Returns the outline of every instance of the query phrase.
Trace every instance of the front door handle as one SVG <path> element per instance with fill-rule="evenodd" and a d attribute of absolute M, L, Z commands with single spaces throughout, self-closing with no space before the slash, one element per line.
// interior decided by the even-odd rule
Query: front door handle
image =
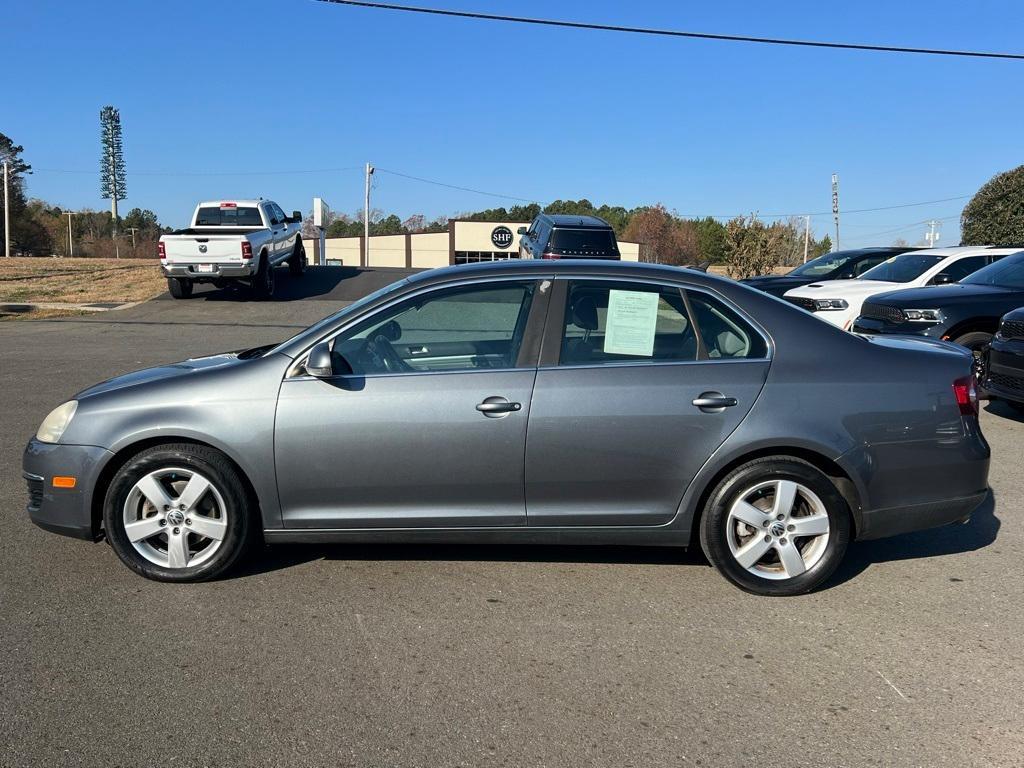
<path fill-rule="evenodd" d="M 476 405 L 476 410 L 482 413 L 489 418 L 501 418 L 509 413 L 521 410 L 521 404 L 517 402 L 511 402 L 506 398 L 498 396 L 492 396 L 487 398 L 482 402 Z"/>
<path fill-rule="evenodd" d="M 692 401 L 692 405 L 707 413 L 717 413 L 722 411 L 727 407 L 732 407 L 737 405 L 737 398 L 726 396 L 719 392 L 715 391 L 709 391 L 702 393 Z"/>

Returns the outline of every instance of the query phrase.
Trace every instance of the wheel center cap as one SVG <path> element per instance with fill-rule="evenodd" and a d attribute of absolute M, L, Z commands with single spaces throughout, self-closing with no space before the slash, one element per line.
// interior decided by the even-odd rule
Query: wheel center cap
<path fill-rule="evenodd" d="M 784 535 L 786 531 L 785 525 L 780 521 L 776 521 L 771 525 L 770 530 L 771 535 L 775 537 L 780 537 Z"/>
<path fill-rule="evenodd" d="M 179 510 L 172 510 L 167 515 L 168 524 L 175 526 L 179 526 L 184 523 L 185 518 L 184 513 Z"/>

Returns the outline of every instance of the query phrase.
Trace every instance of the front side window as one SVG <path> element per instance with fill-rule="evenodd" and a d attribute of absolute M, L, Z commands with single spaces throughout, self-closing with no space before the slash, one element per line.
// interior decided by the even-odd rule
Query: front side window
<path fill-rule="evenodd" d="M 655 361 L 694 361 L 698 355 L 697 339 L 680 290 L 675 288 L 626 282 L 618 283 L 603 281 L 574 281 L 569 283 L 560 358 L 560 365 Z"/>
<path fill-rule="evenodd" d="M 940 273 L 948 275 L 951 282 L 957 282 L 985 266 L 988 260 L 988 256 L 983 255 L 961 258 L 960 259 L 942 269 Z"/>
<path fill-rule="evenodd" d="M 396 306 L 377 313 L 337 337 L 332 348 L 336 358 L 335 371 L 350 368 L 356 375 L 515 368 L 534 291 L 533 281 L 516 281 L 483 286 L 463 286 L 437 291 L 405 301 Z"/>

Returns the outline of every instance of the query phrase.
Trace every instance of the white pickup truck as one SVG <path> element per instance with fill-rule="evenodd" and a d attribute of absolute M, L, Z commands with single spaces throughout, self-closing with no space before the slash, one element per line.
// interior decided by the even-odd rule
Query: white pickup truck
<path fill-rule="evenodd" d="M 193 214 L 190 227 L 161 237 L 158 245 L 163 274 L 167 277 L 169 290 L 174 299 L 189 298 L 195 283 L 213 283 L 221 288 L 233 281 L 249 283 L 254 296 L 263 299 L 272 298 L 275 289 L 274 267 L 287 261 L 293 276 L 304 274 L 307 262 L 300 232 L 303 217 L 298 210 L 287 216 L 276 202 L 265 200 L 219 200 L 198 203 Z"/>

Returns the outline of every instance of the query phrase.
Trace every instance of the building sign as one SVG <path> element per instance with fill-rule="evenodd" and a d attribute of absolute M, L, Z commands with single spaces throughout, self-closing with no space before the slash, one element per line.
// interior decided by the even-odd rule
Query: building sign
<path fill-rule="evenodd" d="M 503 249 L 508 248 L 513 243 L 513 234 L 510 228 L 503 226 L 498 226 L 492 230 L 491 237 L 491 242 L 495 247 Z"/>

